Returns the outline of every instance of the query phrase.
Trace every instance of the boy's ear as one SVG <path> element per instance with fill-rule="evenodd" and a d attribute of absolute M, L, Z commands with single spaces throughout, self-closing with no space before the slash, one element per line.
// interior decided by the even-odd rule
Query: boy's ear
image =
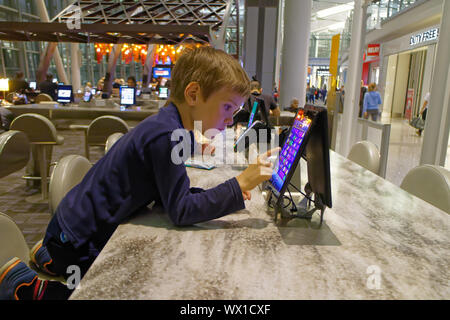
<path fill-rule="evenodd" d="M 186 87 L 184 92 L 185 98 L 185 100 L 188 105 L 192 105 L 192 106 L 197 104 L 200 98 L 201 93 L 200 90 L 200 86 L 198 82 L 190 82 Z"/>

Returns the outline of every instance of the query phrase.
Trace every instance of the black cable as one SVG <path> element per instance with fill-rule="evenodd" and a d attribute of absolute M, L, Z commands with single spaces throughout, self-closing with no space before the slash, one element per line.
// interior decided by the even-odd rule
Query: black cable
<path fill-rule="evenodd" d="M 309 200 L 313 202 L 314 204 L 315 202 L 312 198 L 308 196 L 300 190 L 295 186 L 293 184 L 289 183 L 290 185 L 291 186 L 297 191 L 299 192 Z"/>

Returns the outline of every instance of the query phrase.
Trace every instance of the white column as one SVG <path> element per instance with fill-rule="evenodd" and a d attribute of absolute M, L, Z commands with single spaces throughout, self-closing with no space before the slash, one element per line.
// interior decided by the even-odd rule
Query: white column
<path fill-rule="evenodd" d="M 420 164 L 429 164 L 445 166 L 445 161 L 447 150 L 449 134 L 450 116 L 449 110 L 450 78 L 450 38 L 447 31 L 450 30 L 450 0 L 444 0 L 443 4 L 440 31 L 433 78 L 432 79 L 430 99 L 424 131 L 421 155 Z"/>
<path fill-rule="evenodd" d="M 309 46 L 310 40 L 310 25 L 312 6 L 312 0 L 295 1 L 289 0 L 285 1 L 284 16 L 284 31 L 281 68 L 280 99 L 280 109 L 287 109 L 290 105 L 291 99 L 296 98 L 300 101 L 300 106 L 305 101 Z"/>
<path fill-rule="evenodd" d="M 345 85 L 345 94 L 343 115 L 342 122 L 341 137 L 337 152 L 346 157 L 348 154 L 352 145 L 357 142 L 357 122 L 359 110 L 360 87 L 362 72 L 363 54 L 365 34 L 366 32 L 366 12 L 367 6 L 364 0 L 355 0 L 352 25 L 348 69 L 348 76 Z"/>
<path fill-rule="evenodd" d="M 281 57 L 283 38 L 283 32 L 284 10 L 284 5 L 285 1 L 284 0 L 280 0 L 278 10 L 277 32 L 276 49 L 275 73 L 274 77 L 274 81 L 276 84 L 277 89 L 279 87 L 280 75 L 280 69 L 282 57 Z"/>
<path fill-rule="evenodd" d="M 58 75 L 58 78 L 59 82 L 63 82 L 68 85 L 68 80 L 63 64 L 59 51 L 57 46 L 53 57 L 57 71 Z M 36 2 L 39 15 L 39 16 L 42 22 L 48 22 L 50 21 L 47 10 L 45 5 L 44 0 L 39 0 Z"/>
<path fill-rule="evenodd" d="M 80 88 L 81 90 L 81 82 L 80 67 L 79 44 L 77 43 L 72 43 L 70 44 L 71 52 L 71 77 L 73 89 L 74 92 L 77 92 Z"/>

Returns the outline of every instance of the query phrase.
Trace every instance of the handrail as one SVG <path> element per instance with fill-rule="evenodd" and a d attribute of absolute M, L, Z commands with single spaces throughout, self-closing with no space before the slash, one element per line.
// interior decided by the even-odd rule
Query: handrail
<path fill-rule="evenodd" d="M 378 130 L 381 130 L 380 155 L 380 164 L 379 168 L 378 175 L 384 178 L 386 177 L 386 172 L 388 156 L 390 135 L 391 128 L 391 124 L 386 124 L 379 122 L 375 122 L 371 120 L 366 119 L 358 118 L 358 123 L 362 125 L 362 132 L 360 140 L 367 140 L 368 136 L 368 128 L 371 127 Z M 336 145 L 337 129 L 339 121 L 343 115 L 340 113 L 330 112 L 332 119 L 332 126 L 330 143 L 330 147 L 332 150 L 336 150 Z M 337 117 L 333 116 L 337 113 Z"/>
<path fill-rule="evenodd" d="M 362 140 L 367 140 L 368 134 L 368 128 L 370 127 L 381 130 L 382 134 L 381 136 L 380 149 L 380 165 L 378 175 L 384 178 L 386 177 L 386 172 L 388 156 L 391 124 L 386 124 L 378 122 L 375 122 L 371 120 L 358 118 L 358 122 L 362 124 L 362 137 L 361 135 Z"/>

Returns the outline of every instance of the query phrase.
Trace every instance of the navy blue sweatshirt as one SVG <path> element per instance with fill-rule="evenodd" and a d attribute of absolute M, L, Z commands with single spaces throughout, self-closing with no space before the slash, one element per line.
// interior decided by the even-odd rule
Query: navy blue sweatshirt
<path fill-rule="evenodd" d="M 59 224 L 71 243 L 77 248 L 86 243 L 100 252 L 118 225 L 135 213 L 155 200 L 162 205 L 173 223 L 178 226 L 189 225 L 217 218 L 245 208 L 242 192 L 235 177 L 211 189 L 190 188 L 190 182 L 184 164 L 174 164 L 171 159 L 172 148 L 181 142 L 170 140 L 173 130 L 183 128 L 179 112 L 174 104 L 170 104 L 160 110 L 158 114 L 145 119 L 136 127 L 117 141 L 104 157 L 99 160 L 87 173 L 82 181 L 69 192 L 60 203 L 56 211 L 57 219 Z"/>

